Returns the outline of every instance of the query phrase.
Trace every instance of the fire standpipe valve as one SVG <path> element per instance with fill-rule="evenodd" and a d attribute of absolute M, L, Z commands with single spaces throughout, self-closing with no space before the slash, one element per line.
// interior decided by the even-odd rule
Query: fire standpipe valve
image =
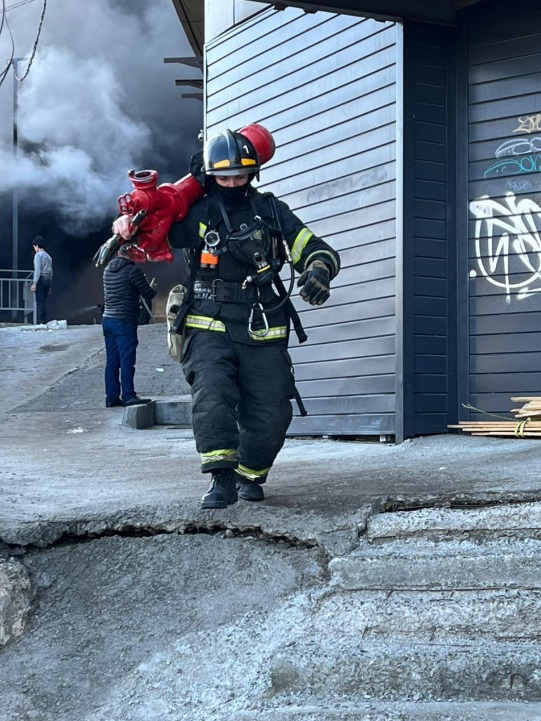
<path fill-rule="evenodd" d="M 130 171 L 128 175 L 134 189 L 118 198 L 120 214 L 132 216 L 131 227 L 138 230 L 131 240 L 126 242 L 120 236 L 115 235 L 103 244 L 94 256 L 95 267 L 100 268 L 107 264 L 122 244 L 126 243 L 128 255 L 134 262 L 172 262 L 173 254 L 168 241 L 168 234 L 172 224 L 185 218 L 191 206 L 204 195 L 204 186 L 190 173 L 174 183 L 166 183 L 158 185 L 158 172 L 154 170 Z M 261 165 L 267 162 L 274 156 L 275 144 L 271 133 L 261 125 L 254 123 L 237 131 L 249 139 L 256 150 Z"/>

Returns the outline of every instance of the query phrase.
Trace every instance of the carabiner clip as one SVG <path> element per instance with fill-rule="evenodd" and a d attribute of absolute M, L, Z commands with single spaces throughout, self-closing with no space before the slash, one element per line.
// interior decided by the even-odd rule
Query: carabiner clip
<path fill-rule="evenodd" d="M 269 331 L 269 327 L 267 317 L 264 311 L 261 303 L 257 303 L 257 307 L 252 306 L 251 312 L 249 317 L 248 326 L 248 331 L 250 335 L 255 338 L 262 338 L 268 335 Z M 264 324 L 264 328 L 260 329 L 253 329 L 252 326 L 254 315 L 255 310 L 259 310 L 263 318 Z"/>

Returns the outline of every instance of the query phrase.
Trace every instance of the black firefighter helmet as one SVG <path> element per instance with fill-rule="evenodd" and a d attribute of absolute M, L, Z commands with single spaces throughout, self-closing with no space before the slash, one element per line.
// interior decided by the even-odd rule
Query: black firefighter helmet
<path fill-rule="evenodd" d="M 235 176 L 248 174 L 252 177 L 258 177 L 260 168 L 259 158 L 251 141 L 241 133 L 227 129 L 210 138 L 205 145 L 204 152 L 204 173 L 208 176 Z"/>

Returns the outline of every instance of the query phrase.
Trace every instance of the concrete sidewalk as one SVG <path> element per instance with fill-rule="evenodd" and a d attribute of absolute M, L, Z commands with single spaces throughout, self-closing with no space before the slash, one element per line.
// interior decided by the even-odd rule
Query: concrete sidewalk
<path fill-rule="evenodd" d="M 0 329 L 0 372 L 7 381 L 3 385 L 4 410 L 0 433 L 3 461 L 0 478 L 3 503 L 0 512 L 0 538 L 9 543 L 46 545 L 65 534 L 101 529 L 174 524 L 234 524 L 278 529 L 277 533 L 296 536 L 325 534 L 347 528 L 346 537 L 356 528 L 368 509 L 393 509 L 432 506 L 456 506 L 540 500 L 539 440 L 486 438 L 452 434 L 414 439 L 398 446 L 371 441 L 363 442 L 289 438 L 265 487 L 267 499 L 262 505 L 243 502 L 224 511 L 201 512 L 198 502 L 209 481 L 199 472 L 199 459 L 190 429 L 162 426 L 137 431 L 122 425 L 124 409 L 103 408 L 103 342 L 100 326 L 81 326 L 55 331 L 9 328 Z M 136 379 L 138 393 L 156 398 L 188 392 L 178 365 L 167 356 L 164 326 L 152 325 L 141 328 Z"/>

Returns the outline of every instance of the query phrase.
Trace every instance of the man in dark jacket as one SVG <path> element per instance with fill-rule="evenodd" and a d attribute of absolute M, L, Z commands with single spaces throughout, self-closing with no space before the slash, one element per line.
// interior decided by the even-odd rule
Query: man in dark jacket
<path fill-rule="evenodd" d="M 212 473 L 212 484 L 200 503 L 203 509 L 225 508 L 241 498 L 251 501 L 264 500 L 263 486 L 283 443 L 292 417 L 291 399 L 295 392 L 292 364 L 287 350 L 290 321 L 295 319 L 284 288 L 279 279 L 280 270 L 287 263 L 300 273 L 301 298 L 312 305 L 321 305 L 330 296 L 330 282 L 338 273 L 340 266 L 338 253 L 310 231 L 285 203 L 267 194 L 261 194 L 250 185 L 259 172 L 259 159 L 251 142 L 239 133 L 227 130 L 208 141 L 205 146 L 203 176 L 206 194 L 191 207 L 185 219 L 172 225 L 169 238 L 172 246 L 184 249 L 191 272 L 192 290 L 184 322 L 187 337 L 183 351 L 183 370 L 192 392 L 193 430 L 204 473 Z M 127 239 L 131 236 L 126 215 L 113 224 L 114 231 Z"/>
<path fill-rule="evenodd" d="M 106 267 L 103 274 L 104 304 L 102 326 L 106 350 L 105 384 L 106 392 L 106 407 L 128 406 L 150 402 L 150 399 L 142 399 L 137 396 L 134 387 L 134 379 L 138 334 L 137 329 L 141 297 L 150 302 L 156 296 L 156 290 L 147 280 L 141 269 L 130 260 L 121 246 L 116 257 L 112 259 Z"/>

